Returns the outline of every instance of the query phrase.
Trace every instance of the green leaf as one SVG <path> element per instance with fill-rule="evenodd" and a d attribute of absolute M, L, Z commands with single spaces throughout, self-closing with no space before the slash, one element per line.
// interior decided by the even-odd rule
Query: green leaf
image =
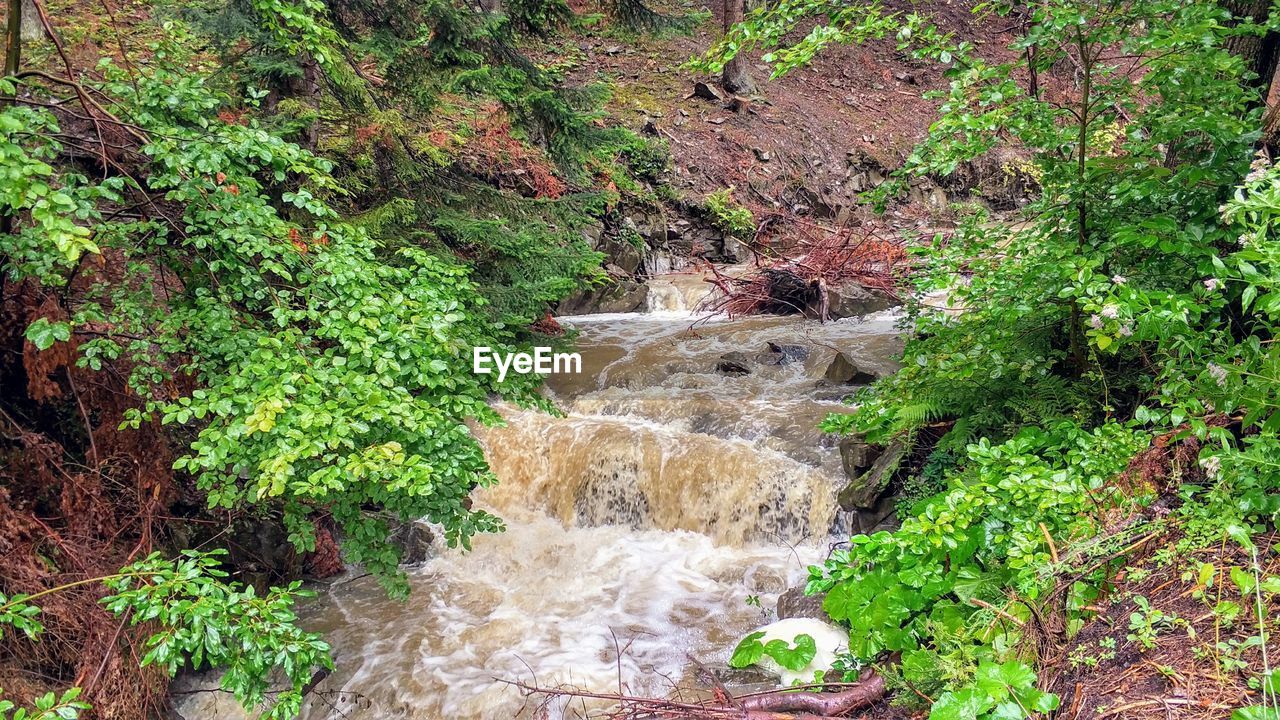
<path fill-rule="evenodd" d="M 69 323 L 63 322 L 51 322 L 46 318 L 39 318 L 28 327 L 25 334 L 26 339 L 32 343 L 39 350 L 46 350 L 57 342 L 67 342 L 71 336 L 71 327 Z"/>
<path fill-rule="evenodd" d="M 744 668 L 756 664 L 765 654 L 764 644 L 759 641 L 766 635 L 761 630 L 748 635 L 741 640 L 735 648 L 729 661 L 730 666 L 736 668 Z"/>
<path fill-rule="evenodd" d="M 929 720 L 975 720 L 992 708 L 996 704 L 988 696 L 974 688 L 967 688 L 961 690 L 943 693 L 930 709 Z"/>

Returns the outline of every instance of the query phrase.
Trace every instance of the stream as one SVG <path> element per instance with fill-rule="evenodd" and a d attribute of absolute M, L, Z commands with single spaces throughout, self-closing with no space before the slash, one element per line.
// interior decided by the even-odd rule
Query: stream
<path fill-rule="evenodd" d="M 324 633 L 333 646 L 337 669 L 307 702 L 304 720 L 481 719 L 540 717 L 516 690 L 497 678 L 636 694 L 665 694 L 673 684 L 696 685 L 690 655 L 711 666 L 723 666 L 741 635 L 764 623 L 780 592 L 804 581 L 807 566 L 824 558 L 834 540 L 862 527 L 864 519 L 839 512 L 834 498 L 845 479 L 835 438 L 818 431 L 817 424 L 851 389 L 822 382 L 823 373 L 839 350 L 864 368 L 890 372 L 899 345 L 891 314 L 821 324 L 792 317 L 752 317 L 729 321 L 691 313 L 710 287 L 694 274 L 655 279 L 648 313 L 560 318 L 577 332 L 583 374 L 551 376 L 546 388 L 566 417 L 502 406 L 508 426 L 478 431 L 500 484 L 476 493 L 476 503 L 505 519 L 506 533 L 475 537 L 473 552 L 436 549 L 434 557 L 408 570 L 413 592 L 405 604 L 388 599 L 374 578 L 340 579 L 303 613 L 308 628 Z M 748 375 L 732 376 L 716 370 L 722 356 L 733 351 L 755 360 Z M 548 707 L 549 717 L 580 717 L 591 705 Z M 769 353 L 768 343 L 804 348 Z"/>

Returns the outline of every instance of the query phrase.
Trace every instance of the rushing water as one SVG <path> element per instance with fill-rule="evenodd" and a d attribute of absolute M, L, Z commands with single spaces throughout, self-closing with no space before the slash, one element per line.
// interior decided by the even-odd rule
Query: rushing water
<path fill-rule="evenodd" d="M 337 582 L 305 619 L 333 643 L 338 668 L 308 701 L 306 720 L 482 719 L 537 715 L 503 679 L 550 685 L 568 683 L 591 690 L 663 694 L 674 683 L 690 681 L 690 656 L 721 665 L 741 634 L 762 623 L 762 611 L 746 602 L 754 594 L 767 609 L 782 590 L 803 580 L 806 565 L 822 559 L 834 530 L 847 530 L 852 519 L 839 517 L 833 497 L 844 478 L 834 440 L 816 430 L 819 419 L 835 410 L 848 388 L 827 386 L 820 378 L 838 350 L 865 368 L 887 370 L 897 342 L 890 317 L 822 324 L 792 318 L 760 317 L 726 322 L 690 314 L 708 287 L 695 275 L 656 281 L 649 313 L 571 318 L 584 362 L 583 375 L 553 377 L 547 387 L 566 417 L 502 408 L 509 425 L 479 433 L 500 485 L 478 494 L 477 502 L 506 520 L 506 533 L 476 538 L 470 554 L 446 550 L 409 572 L 413 591 L 406 604 L 389 600 L 371 577 Z M 736 351 L 769 362 L 768 342 L 803 346 L 808 357 L 780 365 L 754 363 L 748 376 L 728 376 L 716 370 L 722 355 Z M 581 704 L 551 709 L 551 716 L 582 714 Z"/>

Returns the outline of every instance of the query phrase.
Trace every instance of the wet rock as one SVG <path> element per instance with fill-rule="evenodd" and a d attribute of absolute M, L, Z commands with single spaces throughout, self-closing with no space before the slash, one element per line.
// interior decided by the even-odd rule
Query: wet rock
<path fill-rule="evenodd" d="M 897 508 L 897 497 L 886 495 L 877 500 L 874 506 L 859 513 L 857 532 L 870 535 L 882 531 L 893 531 L 900 527 L 896 512 Z"/>
<path fill-rule="evenodd" d="M 601 242 L 605 229 L 603 221 L 594 218 L 581 229 L 582 236 L 590 245 L 593 249 L 597 249 Z"/>
<path fill-rule="evenodd" d="M 716 371 L 727 375 L 738 376 L 750 374 L 751 370 L 750 368 L 751 362 L 744 353 L 736 351 L 732 351 L 721 356 L 719 361 L 716 366 Z"/>
<path fill-rule="evenodd" d="M 633 207 L 626 210 L 622 222 L 622 229 L 640 236 L 650 248 L 663 248 L 668 238 L 668 228 L 666 219 L 661 211 L 638 207 Z"/>
<path fill-rule="evenodd" d="M 862 435 L 856 434 L 842 437 L 838 444 L 842 465 L 847 477 L 852 479 L 858 477 L 871 467 L 880 454 L 881 449 L 877 446 L 867 443 Z"/>
<path fill-rule="evenodd" d="M 266 714 L 266 706 L 259 706 L 245 710 L 234 695 L 221 687 L 223 672 L 215 670 L 206 670 L 195 672 L 182 672 L 171 681 L 169 688 L 171 699 L 169 718 L 173 720 L 257 720 Z M 331 673 L 327 668 L 314 672 L 301 689 L 305 709 L 310 704 L 313 692 L 321 693 L 320 688 Z M 278 668 L 269 676 L 265 690 L 266 697 L 271 698 L 292 688 L 292 684 Z M 332 700 L 324 700 L 329 707 L 336 709 Z M 344 700 L 338 697 L 337 701 L 340 705 Z"/>
<path fill-rule="evenodd" d="M 610 525 L 622 525 L 638 530 L 650 527 L 652 523 L 649 500 L 639 485 L 640 467 L 637 460 L 619 458 L 616 465 L 596 467 L 591 468 L 589 475 L 575 493 L 574 509 L 578 524 L 592 527 Z"/>
<path fill-rule="evenodd" d="M 810 354 L 810 349 L 802 345 L 768 342 L 766 351 L 757 354 L 757 361 L 763 364 L 783 366 L 806 360 Z"/>
<path fill-rule="evenodd" d="M 561 301 L 557 307 L 557 314 L 563 316 L 603 313 L 622 313 L 639 311 L 646 307 L 649 289 L 647 284 L 629 280 L 619 280 L 611 284 L 598 288 L 580 290 Z"/>
<path fill-rule="evenodd" d="M 222 690 L 220 685 L 221 673 L 206 671 L 201 673 L 181 674 L 171 683 L 170 688 L 173 697 L 171 717 L 175 720 L 255 720 L 263 714 L 260 710 L 246 711 L 231 693 Z M 271 689 L 285 689 L 279 686 Z"/>
<path fill-rule="evenodd" d="M 789 589 L 778 597 L 776 615 L 779 620 L 790 618 L 808 618 L 829 621 L 830 619 L 823 609 L 823 603 L 827 594 L 806 595 L 803 585 Z"/>
<path fill-rule="evenodd" d="M 825 380 L 839 384 L 865 385 L 875 381 L 878 377 L 875 373 L 864 371 L 843 352 L 838 352 L 828 367 L 824 375 Z"/>
<path fill-rule="evenodd" d="M 639 247 L 633 242 L 624 237 L 605 237 L 598 244 L 595 249 L 604 254 L 606 263 L 616 266 L 623 274 L 632 275 L 643 265 L 643 256 Z"/>
<path fill-rule="evenodd" d="M 823 197 L 816 192 L 806 187 L 800 187 L 794 193 L 792 203 L 794 212 L 799 215 L 809 215 L 815 218 L 830 220 L 837 217 L 841 206 L 827 202 Z"/>
<path fill-rule="evenodd" d="M 302 556 L 288 539 L 288 532 L 278 518 L 261 518 L 245 515 L 234 524 L 231 535 L 229 564 L 236 569 L 236 579 L 263 591 L 270 587 L 299 577 L 303 567 Z"/>
<path fill-rule="evenodd" d="M 856 282 L 849 282 L 836 287 L 826 288 L 826 319 L 833 320 L 849 317 L 858 317 L 892 308 L 902 304 L 899 300 L 884 291 L 868 288 Z M 806 308 L 805 314 L 810 317 L 821 319 L 823 314 L 821 297 L 816 302 L 810 303 Z"/>
<path fill-rule="evenodd" d="M 427 525 L 416 522 L 406 522 L 393 528 L 388 539 L 391 544 L 401 551 L 401 565 L 410 565 L 425 562 L 434 556 L 435 536 Z"/>
<path fill-rule="evenodd" d="M 876 502 L 888 487 L 891 480 L 906 455 L 907 445 L 901 441 L 894 441 L 888 445 L 876 459 L 870 469 L 854 478 L 841 490 L 837 497 L 838 504 L 844 511 L 855 511 L 869 509 L 875 507 Z"/>

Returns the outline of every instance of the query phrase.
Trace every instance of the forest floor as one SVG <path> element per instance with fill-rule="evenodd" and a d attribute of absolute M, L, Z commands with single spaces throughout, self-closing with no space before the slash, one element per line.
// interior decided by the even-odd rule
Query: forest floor
<path fill-rule="evenodd" d="M 616 37 L 594 31 L 563 34 L 546 41 L 540 57 L 570 66 L 569 81 L 574 83 L 609 82 L 614 92 L 608 107 L 611 121 L 663 138 L 669 145 L 673 159 L 672 186 L 695 199 L 732 185 L 740 202 L 767 211 L 848 217 L 839 211 L 854 207 L 865 187 L 864 171 L 886 173 L 901 166 L 914 146 L 924 138 L 940 103 L 923 95 L 949 87 L 944 68 L 915 60 L 898 50 L 893 38 L 854 46 L 834 45 L 818 55 L 813 65 L 770 80 L 770 67 L 754 52 L 749 66 L 758 91 L 750 97 L 736 98 L 720 89 L 717 79 L 683 67 L 687 61 L 711 47 L 720 34 L 722 8 L 717 3 L 710 16 L 688 33 Z M 958 0 L 945 5 L 939 16 L 944 29 L 973 42 L 989 61 L 1012 60 L 1009 46 L 1022 24 L 1017 18 L 977 18 L 973 13 L 974 0 Z M 890 213 L 890 222 L 924 224 L 946 211 L 941 201 L 897 205 Z M 721 96 L 719 100 L 694 95 L 695 83 L 703 82 Z M 893 0 L 887 6 L 906 13 L 914 9 L 908 0 Z M 694 9 L 666 8 L 674 16 Z M 1070 81 L 1070 72 L 1055 81 Z"/>

